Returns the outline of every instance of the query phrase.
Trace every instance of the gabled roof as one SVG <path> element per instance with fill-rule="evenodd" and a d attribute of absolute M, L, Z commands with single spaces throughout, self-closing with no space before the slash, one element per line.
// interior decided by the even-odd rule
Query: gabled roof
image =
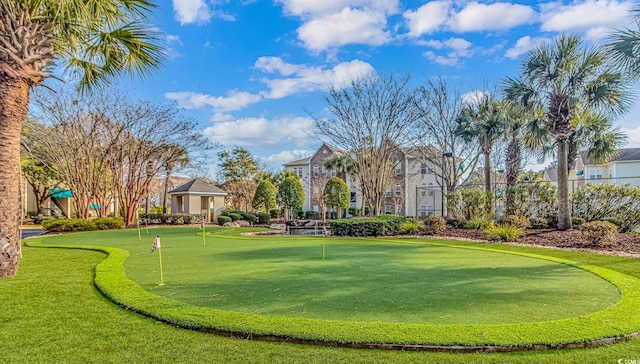
<path fill-rule="evenodd" d="M 225 196 L 229 193 L 219 188 L 211 181 L 207 180 L 203 178 L 195 178 L 186 183 L 179 186 L 168 193 L 171 194 L 189 194 L 212 195 Z"/>
<path fill-rule="evenodd" d="M 617 162 L 640 161 L 640 148 L 627 148 L 625 149 L 620 149 L 612 159 L 606 163 Z M 586 151 L 579 154 L 583 161 L 584 165 L 592 165 L 607 164 L 605 163 L 597 163 L 589 158 L 588 159 Z"/>
<path fill-rule="evenodd" d="M 289 166 L 308 165 L 311 158 L 310 157 L 306 157 L 308 158 L 305 158 L 284 164 L 285 167 Z"/>
<path fill-rule="evenodd" d="M 545 169 L 544 172 L 550 182 L 554 182 L 558 181 L 558 172 L 556 167 L 552 167 Z"/>
<path fill-rule="evenodd" d="M 315 158 L 316 155 L 324 148 L 325 148 L 331 151 L 332 153 L 337 154 L 344 154 L 344 152 L 338 148 L 331 145 L 327 143 L 323 142 L 323 143 L 310 158 L 310 160 Z"/>

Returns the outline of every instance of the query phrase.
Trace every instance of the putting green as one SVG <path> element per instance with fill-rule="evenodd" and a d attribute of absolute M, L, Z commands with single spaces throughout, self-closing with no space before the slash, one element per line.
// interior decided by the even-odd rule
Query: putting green
<path fill-rule="evenodd" d="M 496 324 L 544 321 L 576 317 L 596 312 L 611 306 L 621 299 L 616 287 L 597 275 L 572 266 L 546 260 L 491 251 L 463 249 L 453 246 L 432 244 L 427 241 L 386 241 L 378 239 L 326 239 L 326 260 L 322 260 L 322 239 L 307 237 L 237 237 L 210 231 L 205 247 L 201 236 L 191 229 L 160 229 L 152 231 L 139 242 L 136 236 L 122 237 L 123 232 L 105 232 L 103 241 L 93 243 L 123 248 L 131 253 L 125 264 L 127 276 L 150 292 L 193 305 L 230 311 L 276 316 L 355 321 L 436 324 Z M 156 232 L 161 235 L 165 286 L 159 286 L 158 254 L 149 254 L 150 242 Z"/>

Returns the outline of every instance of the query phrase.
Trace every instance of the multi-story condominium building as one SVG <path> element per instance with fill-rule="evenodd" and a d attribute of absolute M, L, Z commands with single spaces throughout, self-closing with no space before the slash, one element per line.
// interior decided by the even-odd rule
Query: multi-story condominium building
<path fill-rule="evenodd" d="M 424 160 L 424 155 L 441 155 L 438 151 L 431 147 L 399 149 L 396 155 L 397 160 L 390 183 L 387 187 L 382 202 L 382 212 L 410 216 L 423 217 L 442 214 L 442 191 L 440 179 L 440 166 Z M 291 170 L 299 176 L 305 191 L 304 211 L 320 211 L 322 193 L 325 185 L 329 178 L 340 175 L 340 171 L 325 169 L 325 163 L 331 156 L 343 154 L 345 152 L 325 143 L 310 157 L 291 162 L 284 165 L 286 170 Z M 354 176 L 347 174 L 343 176 L 351 192 L 351 207 L 363 208 L 363 201 L 358 182 Z"/>

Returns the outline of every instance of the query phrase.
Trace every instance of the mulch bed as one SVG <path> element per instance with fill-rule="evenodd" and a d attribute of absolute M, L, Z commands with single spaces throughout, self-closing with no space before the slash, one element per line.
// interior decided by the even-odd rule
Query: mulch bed
<path fill-rule="evenodd" d="M 587 251 L 606 254 L 632 256 L 640 258 L 640 234 L 624 233 L 618 233 L 613 244 L 603 246 L 591 244 L 582 238 L 579 230 L 575 229 L 565 231 L 561 231 L 554 229 L 543 229 L 539 230 L 531 229 L 527 229 L 524 236 L 518 239 L 517 244 L 538 246 L 570 250 Z M 487 241 L 487 234 L 481 229 L 466 229 L 448 228 L 441 236 L 474 240 Z"/>

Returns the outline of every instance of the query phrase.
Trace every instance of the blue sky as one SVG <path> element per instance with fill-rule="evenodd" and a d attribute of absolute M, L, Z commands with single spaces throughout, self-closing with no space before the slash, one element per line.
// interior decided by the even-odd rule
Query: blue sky
<path fill-rule="evenodd" d="M 283 163 L 308 156 L 320 143 L 310 132 L 312 121 L 308 114 L 323 115 L 322 95 L 330 85 L 339 86 L 363 75 L 409 72 L 417 86 L 425 77 L 444 76 L 453 84 L 468 92 L 498 83 L 504 76 L 515 76 L 526 51 L 543 41 L 552 39 L 559 33 L 579 33 L 591 42 L 601 42 L 612 29 L 630 26 L 628 11 L 635 1 L 590 0 L 532 1 L 499 2 L 495 1 L 308 0 L 161 0 L 152 22 L 166 35 L 168 60 L 156 75 L 142 82 L 132 82 L 132 94 L 156 100 L 174 100 L 189 115 L 199 120 L 203 129 L 210 139 L 227 147 L 243 146 L 275 168 Z M 637 101 L 632 111 L 615 122 L 630 136 L 628 146 L 640 147 L 640 106 Z"/>

